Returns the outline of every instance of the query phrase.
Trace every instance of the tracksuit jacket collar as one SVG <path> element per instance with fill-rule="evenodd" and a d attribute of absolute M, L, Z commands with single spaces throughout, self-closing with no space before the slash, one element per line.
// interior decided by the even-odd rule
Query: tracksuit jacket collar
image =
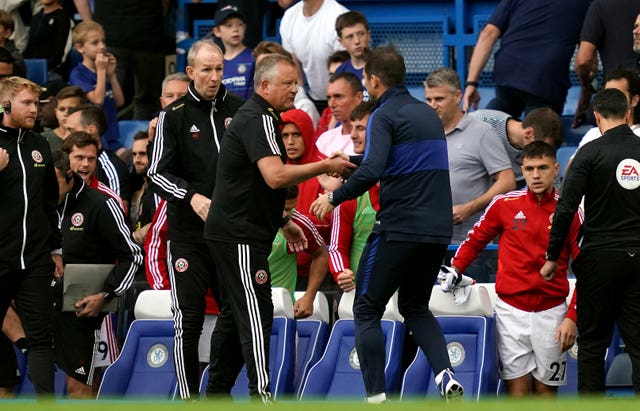
<path fill-rule="evenodd" d="M 223 104 L 226 97 L 228 93 L 223 83 L 221 83 L 217 94 L 213 101 L 206 99 L 199 94 L 195 88 L 193 80 L 188 85 L 187 99 L 191 100 L 200 105 L 202 105 L 208 108 L 211 108 L 212 104 L 216 110 L 220 109 Z"/>

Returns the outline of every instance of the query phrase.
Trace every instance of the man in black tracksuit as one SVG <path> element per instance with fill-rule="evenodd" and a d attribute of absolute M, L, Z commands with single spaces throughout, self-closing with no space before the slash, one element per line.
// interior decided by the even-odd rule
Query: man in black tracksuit
<path fill-rule="evenodd" d="M 174 354 L 180 394 L 183 399 L 198 398 L 199 378 L 198 343 L 204 319 L 206 290 L 210 288 L 215 298 L 219 301 L 215 264 L 204 241 L 203 230 L 214 186 L 219 147 L 225 130 L 238 109 L 244 102 L 241 98 L 228 92 L 222 84 L 223 54 L 211 40 L 202 40 L 195 43 L 189 52 L 187 73 L 191 79 L 187 94 L 163 110 L 158 117 L 151 162 L 148 173 L 155 191 L 168 202 L 168 253 L 171 261 L 169 265 L 175 328 L 175 341 Z"/>
<path fill-rule="evenodd" d="M 640 392 L 640 184 L 640 140 L 627 125 L 630 113 L 626 97 L 618 89 L 605 89 L 593 99 L 594 113 L 603 136 L 584 146 L 577 152 L 564 181 L 562 194 L 556 208 L 546 257 L 547 261 L 540 271 L 543 278 L 552 278 L 557 267 L 557 261 L 575 213 L 584 195 L 585 213 L 581 251 L 572 266 L 577 278 L 578 336 L 578 389 L 581 394 L 604 394 L 605 384 L 604 357 L 612 337 L 615 322 L 617 321 L 632 363 L 632 380 L 636 393 Z"/>
<path fill-rule="evenodd" d="M 66 264 L 117 264 L 105 282 L 101 292 L 93 295 L 86 296 L 76 304 L 77 312 L 62 312 L 60 304 L 54 315 L 54 336 L 57 365 L 67 373 L 67 394 L 73 398 L 90 397 L 94 373 L 94 366 L 93 362 L 94 350 L 104 314 L 100 312 L 103 304 L 124 293 L 132 285 L 136 271 L 143 263 L 143 254 L 141 248 L 131 239 L 131 233 L 122 211 L 115 199 L 86 185 L 81 177 L 70 170 L 68 154 L 58 151 L 53 154 L 60 193 L 59 217 L 62 236 L 63 259 Z M 57 282 L 55 289 L 57 302 L 61 303 L 62 290 L 62 282 Z"/>
<path fill-rule="evenodd" d="M 37 394 L 54 394 L 53 351 L 51 332 L 52 293 L 50 285 L 54 274 L 58 279 L 62 274 L 61 241 L 56 212 L 58 188 L 48 143 L 43 137 L 30 131 L 36 120 L 38 99 L 41 89 L 33 82 L 17 77 L 8 77 L 0 80 L 0 102 L 4 111 L 0 116 L 0 201 L 0 319 L 4 317 L 11 300 L 15 299 L 17 310 L 21 318 L 29 344 L 27 354 L 29 374 Z"/>
<path fill-rule="evenodd" d="M 287 57 L 273 54 L 262 58 L 257 65 L 255 75 L 256 93 L 238 112 L 226 134 L 221 148 L 211 208 L 205 227 L 205 237 L 215 261 L 222 296 L 221 311 L 212 336 L 211 349 L 211 365 L 207 390 L 207 395 L 228 396 L 242 366 L 246 362 L 251 397 L 270 403 L 269 356 L 269 342 L 273 316 L 273 309 L 268 259 L 274 238 L 281 225 L 286 239 L 299 252 L 306 241 L 300 228 L 288 219 L 282 219 L 287 187 L 323 173 L 343 171 L 350 164 L 339 157 L 302 165 L 285 164 L 286 154 L 279 127 L 281 121 L 279 113 L 292 108 L 296 92 L 297 71 L 295 63 Z"/>

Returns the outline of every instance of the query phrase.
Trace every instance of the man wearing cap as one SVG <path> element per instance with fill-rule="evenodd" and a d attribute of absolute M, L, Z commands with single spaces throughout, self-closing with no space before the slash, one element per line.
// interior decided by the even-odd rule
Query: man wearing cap
<path fill-rule="evenodd" d="M 237 94 L 246 99 L 250 98 L 253 93 L 253 83 L 254 61 L 252 50 L 245 46 L 244 41 L 246 26 L 246 19 L 236 6 L 228 5 L 216 11 L 215 18 L 215 26 L 213 29 L 213 33 L 218 40 L 221 41 L 224 47 L 224 65 L 223 78 L 222 82 L 227 89 Z"/>

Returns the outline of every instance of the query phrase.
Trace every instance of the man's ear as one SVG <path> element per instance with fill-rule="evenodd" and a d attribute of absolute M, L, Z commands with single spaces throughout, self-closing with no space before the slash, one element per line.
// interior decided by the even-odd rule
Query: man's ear
<path fill-rule="evenodd" d="M 533 127 L 525 127 L 527 128 L 523 128 L 523 140 L 524 145 L 526 145 L 534 141 L 535 137 L 535 133 Z"/>
<path fill-rule="evenodd" d="M 634 109 L 637 106 L 640 101 L 640 95 L 636 95 L 638 94 L 634 95 L 633 95 L 631 99 L 631 105 Z"/>
<path fill-rule="evenodd" d="M 187 65 L 185 69 L 185 72 L 190 79 L 193 80 L 194 80 L 195 70 L 193 66 Z"/>

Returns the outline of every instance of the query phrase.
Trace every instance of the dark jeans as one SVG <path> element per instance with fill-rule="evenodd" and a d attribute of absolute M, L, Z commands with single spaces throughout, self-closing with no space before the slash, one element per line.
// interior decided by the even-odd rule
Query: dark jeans
<path fill-rule="evenodd" d="M 384 232 L 377 234 L 371 234 L 363 251 L 356 279 L 356 293 L 354 305 L 355 335 L 356 347 L 367 395 L 371 396 L 385 392 L 385 343 L 380 321 L 387 303 L 397 289 L 400 314 L 404 317 L 406 326 L 413 332 L 414 338 L 425 354 L 436 375 L 444 369 L 451 367 L 443 334 L 437 321 L 429 309 L 429 302 L 433 285 L 446 249 L 446 245 L 409 242 L 388 241 Z"/>
<path fill-rule="evenodd" d="M 558 113 L 558 115 L 562 115 L 564 105 L 564 101 L 550 101 L 524 91 L 519 90 L 511 87 L 500 86 L 496 86 L 495 98 L 488 103 L 486 108 L 505 112 L 516 118 L 522 118 L 534 109 L 544 107 L 549 107 Z M 524 110 L 524 116 L 521 115 Z"/>
<path fill-rule="evenodd" d="M 130 72 L 133 74 L 134 85 L 133 106 L 133 120 L 149 120 L 153 118 L 160 109 L 159 98 L 161 94 L 162 82 L 164 78 L 164 56 L 162 52 L 153 52 L 110 47 L 109 51 L 117 58 L 116 74 L 119 84 L 124 88 L 125 81 Z"/>
<path fill-rule="evenodd" d="M 616 320 L 632 363 L 632 380 L 636 393 L 640 391 L 640 253 L 629 253 L 622 251 L 586 251 L 581 253 L 573 263 L 573 267 L 577 281 L 576 285 L 578 294 L 577 304 L 579 308 L 578 323 L 578 390 L 580 394 L 603 394 L 605 389 L 605 352 L 611 341 Z"/>

